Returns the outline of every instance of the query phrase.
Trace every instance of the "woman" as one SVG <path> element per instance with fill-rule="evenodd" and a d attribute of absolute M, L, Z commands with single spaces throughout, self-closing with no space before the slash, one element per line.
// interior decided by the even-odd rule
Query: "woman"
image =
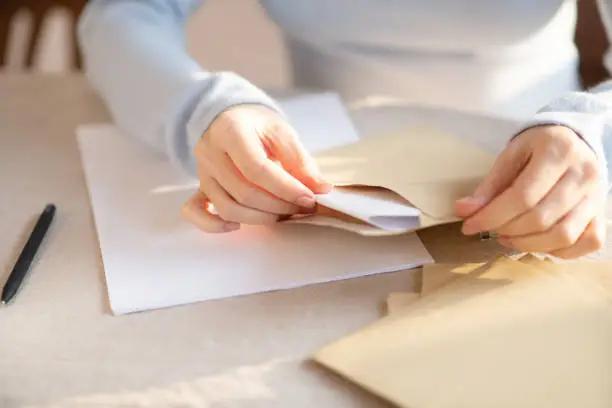
<path fill-rule="evenodd" d="M 501 243 L 516 250 L 546 253 L 565 258 L 579 257 L 601 248 L 605 233 L 604 208 L 609 179 L 603 146 L 612 114 L 612 82 L 602 84 L 589 92 L 580 92 L 577 75 L 577 53 L 572 40 L 576 14 L 576 0 L 396 0 L 383 2 L 372 0 L 260 0 L 268 16 L 283 30 L 292 57 L 295 83 L 299 86 L 333 88 L 350 101 L 376 93 L 429 105 L 481 111 L 519 118 L 525 124 L 512 139 L 479 189 L 456 204 L 465 235 L 491 230 L 500 234 Z M 314 208 L 314 194 L 330 190 L 273 99 L 243 78 L 229 72 L 208 72 L 186 53 L 184 33 L 187 19 L 203 2 L 195 0 L 93 0 L 81 18 L 79 36 L 89 78 L 108 105 L 115 121 L 123 130 L 176 160 L 199 177 L 200 191 L 184 206 L 184 216 L 206 232 L 236 231 L 243 224 L 269 224 L 285 216 Z M 608 24 L 612 0 L 598 2 Z M 211 202 L 217 213 L 209 212 Z"/>

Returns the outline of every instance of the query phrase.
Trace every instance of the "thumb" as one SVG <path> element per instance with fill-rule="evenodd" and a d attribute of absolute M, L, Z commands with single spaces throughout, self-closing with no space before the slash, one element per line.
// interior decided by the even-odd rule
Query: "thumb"
<path fill-rule="evenodd" d="M 456 215 L 463 218 L 469 217 L 481 209 L 485 206 L 498 195 L 507 189 L 517 177 L 527 163 L 530 156 L 527 150 L 528 145 L 521 140 L 514 139 L 497 158 L 492 168 L 471 196 L 466 196 L 456 201 Z"/>
<path fill-rule="evenodd" d="M 284 169 L 316 194 L 323 194 L 332 190 L 332 185 L 325 181 L 315 160 L 309 152 L 304 147 L 295 135 L 292 129 L 287 129 L 284 134 L 279 136 L 272 152 L 272 153 Z"/>

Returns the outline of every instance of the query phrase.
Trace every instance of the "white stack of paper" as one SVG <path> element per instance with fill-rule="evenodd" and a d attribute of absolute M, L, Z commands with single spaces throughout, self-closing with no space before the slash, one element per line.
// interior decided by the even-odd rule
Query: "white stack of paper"
<path fill-rule="evenodd" d="M 369 238 L 343 231 L 306 225 L 278 225 L 271 227 L 243 227 L 239 231 L 226 234 L 204 234 L 180 218 L 180 207 L 193 191 L 193 185 L 184 185 L 185 181 L 165 158 L 153 153 L 120 132 L 111 124 L 81 126 L 77 132 L 100 245 L 112 312 L 119 314 L 263 292 L 411 268 L 433 261 L 416 235 Z M 357 140 L 358 136 L 340 100 L 334 94 L 322 94 L 284 101 L 283 106 L 310 152 L 320 150 Z"/>

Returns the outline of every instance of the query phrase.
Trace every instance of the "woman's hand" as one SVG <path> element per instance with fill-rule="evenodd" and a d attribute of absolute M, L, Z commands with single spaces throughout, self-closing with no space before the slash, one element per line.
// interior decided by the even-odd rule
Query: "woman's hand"
<path fill-rule="evenodd" d="M 604 245 L 606 226 L 604 213 L 607 190 L 602 180 L 596 156 L 587 144 L 569 128 L 561 126 L 540 126 L 526 130 L 511 142 L 497 160 L 492 170 L 472 197 L 463 198 L 457 202 L 457 215 L 464 218 L 463 232 L 469 235 L 487 231 L 499 233 L 501 244 L 519 251 L 545 253 L 561 258 L 576 258 L 598 250 Z"/>
<path fill-rule="evenodd" d="M 314 193 L 327 193 L 331 187 L 323 181 L 314 159 L 307 153 L 300 143 L 294 130 L 275 112 L 263 106 L 255 105 L 241 105 L 227 110 L 214 121 L 195 148 L 195 154 L 198 162 L 199 190 L 183 207 L 183 217 L 206 232 L 224 232 L 239 229 L 241 224 L 254 224 L 261 225 L 275 223 L 280 218 L 311 210 L 315 207 Z"/>

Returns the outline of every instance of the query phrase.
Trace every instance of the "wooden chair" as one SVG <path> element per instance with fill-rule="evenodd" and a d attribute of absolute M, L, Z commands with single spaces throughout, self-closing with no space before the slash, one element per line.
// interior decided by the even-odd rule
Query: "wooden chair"
<path fill-rule="evenodd" d="M 611 77 L 604 66 L 602 60 L 604 54 L 609 44 L 599 13 L 597 6 L 597 0 L 578 0 L 578 18 L 576 30 L 575 39 L 580 55 L 580 71 L 583 84 L 584 87 L 589 87 L 603 80 Z"/>
<path fill-rule="evenodd" d="M 26 52 L 25 68 L 30 69 L 33 67 L 35 54 L 37 46 L 40 41 L 41 31 L 44 22 L 49 12 L 59 7 L 67 9 L 72 14 L 72 24 L 71 28 L 72 32 L 71 39 L 74 57 L 72 62 L 72 66 L 77 69 L 81 69 L 82 66 L 80 53 L 77 46 L 76 37 L 76 22 L 85 5 L 88 0 L 0 0 L 0 68 L 6 64 L 6 58 L 7 54 L 11 20 L 20 10 L 27 10 L 30 14 L 32 18 L 32 23 L 31 30 Z"/>

